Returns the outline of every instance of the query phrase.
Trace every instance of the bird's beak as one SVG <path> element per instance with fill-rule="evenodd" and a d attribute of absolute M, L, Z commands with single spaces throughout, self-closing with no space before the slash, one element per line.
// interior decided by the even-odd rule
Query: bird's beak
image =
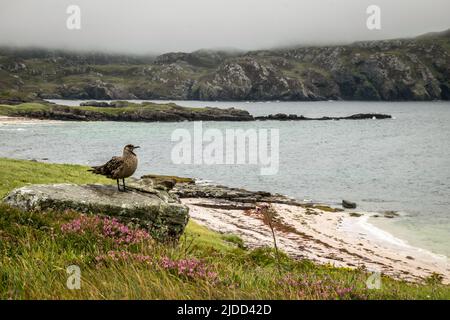
<path fill-rule="evenodd" d="M 140 148 L 140 146 L 134 146 L 133 150 L 134 149 Z"/>

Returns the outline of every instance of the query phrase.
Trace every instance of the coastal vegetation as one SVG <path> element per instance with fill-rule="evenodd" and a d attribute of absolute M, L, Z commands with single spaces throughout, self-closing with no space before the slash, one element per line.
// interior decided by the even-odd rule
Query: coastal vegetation
<path fill-rule="evenodd" d="M 145 121 L 149 122 L 158 121 L 168 121 L 168 122 L 201 120 L 208 121 L 251 121 L 255 119 L 246 111 L 232 108 L 227 109 L 211 108 L 194 108 L 182 107 L 173 103 L 163 104 L 145 102 L 141 103 L 133 103 L 125 101 L 116 101 L 109 103 L 102 103 L 96 102 L 86 103 L 82 106 L 63 106 L 44 102 L 24 103 L 16 105 L 10 105 L 0 104 L 0 115 L 15 117 L 24 117 L 42 119 L 84 121 Z"/>
<path fill-rule="evenodd" d="M 225 109 L 208 107 L 202 108 L 182 107 L 173 103 L 163 104 L 147 102 L 135 103 L 124 101 L 100 102 L 92 101 L 83 103 L 79 106 L 64 106 L 46 102 L 42 103 L 24 103 L 16 105 L 5 105 L 0 104 L 0 116 L 21 117 L 40 119 L 77 121 L 120 121 L 153 122 L 157 121 L 166 122 L 191 121 L 264 121 L 268 120 L 281 121 L 297 121 L 318 120 L 322 121 L 335 120 L 391 119 L 391 115 L 372 113 L 363 113 L 342 117 L 331 117 L 325 116 L 318 118 L 313 118 L 301 116 L 293 114 L 288 115 L 283 113 L 271 114 L 267 116 L 261 116 L 255 117 L 250 115 L 248 111 L 232 108 Z"/>
<path fill-rule="evenodd" d="M 382 276 L 380 289 L 368 289 L 366 282 L 370 276 L 369 271 L 362 269 L 336 268 L 330 265 L 319 265 L 307 260 L 293 260 L 280 251 L 265 247 L 256 249 L 246 248 L 245 243 L 238 236 L 213 232 L 191 220 L 177 244 L 164 244 L 154 241 L 145 230 L 129 226 L 111 217 L 92 214 L 86 215 L 73 211 L 24 211 L 2 204 L 0 208 L 0 299 L 221 299 L 450 299 L 450 286 L 440 284 L 439 276 L 433 276 L 420 283 L 409 283 Z M 15 188 L 36 183 L 112 183 L 108 179 L 88 173 L 83 165 L 51 164 L 29 161 L 0 158 L 0 199 Z M 81 289 L 69 289 L 66 285 L 69 275 L 66 269 L 72 265 L 79 266 L 81 271 Z"/>

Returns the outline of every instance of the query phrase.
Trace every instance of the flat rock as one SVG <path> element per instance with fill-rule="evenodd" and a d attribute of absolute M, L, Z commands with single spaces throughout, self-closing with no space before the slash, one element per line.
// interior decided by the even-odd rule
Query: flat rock
<path fill-rule="evenodd" d="M 355 120 L 378 119 L 391 119 L 393 116 L 385 114 L 369 113 L 365 113 L 355 114 L 349 116 L 339 117 L 333 117 L 325 116 L 318 118 L 312 118 L 306 117 L 302 115 L 299 116 L 295 114 L 287 114 L 280 113 L 276 114 L 271 114 L 267 116 L 258 116 L 253 119 L 263 121 L 267 120 L 290 121 L 300 121 L 313 120 L 317 121 L 338 120 Z"/>
<path fill-rule="evenodd" d="M 355 202 L 353 202 L 346 200 L 342 200 L 342 205 L 344 208 L 355 209 L 357 206 Z"/>
<path fill-rule="evenodd" d="M 219 185 L 206 184 L 188 183 L 190 184 L 182 183 L 177 183 L 173 189 L 170 192 L 181 198 L 212 198 L 224 201 L 229 201 L 241 203 L 248 205 L 260 202 L 275 203 L 288 204 L 292 205 L 303 206 L 304 203 L 280 194 L 274 194 L 263 191 L 251 191 L 240 188 L 235 188 Z"/>
<path fill-rule="evenodd" d="M 163 240 L 170 238 L 177 238 L 182 234 L 189 218 L 188 207 L 180 203 L 177 197 L 161 190 L 155 190 L 148 186 L 142 185 L 143 191 L 135 190 L 127 192 L 118 192 L 116 186 L 110 185 L 86 185 L 64 184 L 55 184 L 51 185 L 32 185 L 16 189 L 9 193 L 3 201 L 11 206 L 26 210 L 44 210 L 48 209 L 62 211 L 68 209 L 86 213 L 104 214 L 117 217 L 123 220 L 133 222 L 147 228 L 155 238 Z"/>
<path fill-rule="evenodd" d="M 246 210 L 255 209 L 256 205 L 253 203 L 245 203 L 232 201 L 222 200 L 218 200 L 214 199 L 211 201 L 203 201 L 193 202 L 190 204 L 200 207 L 215 209 L 230 210 Z"/>

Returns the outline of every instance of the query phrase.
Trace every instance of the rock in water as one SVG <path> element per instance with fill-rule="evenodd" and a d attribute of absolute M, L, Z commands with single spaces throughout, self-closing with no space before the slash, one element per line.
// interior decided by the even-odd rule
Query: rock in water
<path fill-rule="evenodd" d="M 161 240 L 178 239 L 184 230 L 189 218 L 188 207 L 180 203 L 177 197 L 162 190 L 153 189 L 149 185 L 145 189 L 126 192 L 118 192 L 116 187 L 112 185 L 86 185 L 64 184 L 54 184 L 52 185 L 32 185 L 16 189 L 9 193 L 3 201 L 11 206 L 26 210 L 45 210 L 50 209 L 59 211 L 70 209 L 85 213 L 104 214 L 117 217 L 124 221 L 136 223 L 148 229 L 155 238 Z"/>
<path fill-rule="evenodd" d="M 342 206 L 345 208 L 353 209 L 357 207 L 356 203 L 346 200 L 342 200 Z"/>

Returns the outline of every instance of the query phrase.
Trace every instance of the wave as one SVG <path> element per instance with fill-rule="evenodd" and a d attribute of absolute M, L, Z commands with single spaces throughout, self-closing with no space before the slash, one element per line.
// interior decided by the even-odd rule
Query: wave
<path fill-rule="evenodd" d="M 27 129 L 21 128 L 0 128 L 0 131 L 27 131 Z"/>
<path fill-rule="evenodd" d="M 438 254 L 428 250 L 418 247 L 414 246 L 410 244 L 404 239 L 399 238 L 395 236 L 387 231 L 382 229 L 371 223 L 370 223 L 369 219 L 373 216 L 380 213 L 376 213 L 368 212 L 358 218 L 351 217 L 345 220 L 347 223 L 347 225 L 343 227 L 350 231 L 357 232 L 365 231 L 369 237 L 373 239 L 407 251 L 413 251 L 430 256 L 434 259 L 441 260 L 446 260 L 449 258 L 442 254 Z"/>

